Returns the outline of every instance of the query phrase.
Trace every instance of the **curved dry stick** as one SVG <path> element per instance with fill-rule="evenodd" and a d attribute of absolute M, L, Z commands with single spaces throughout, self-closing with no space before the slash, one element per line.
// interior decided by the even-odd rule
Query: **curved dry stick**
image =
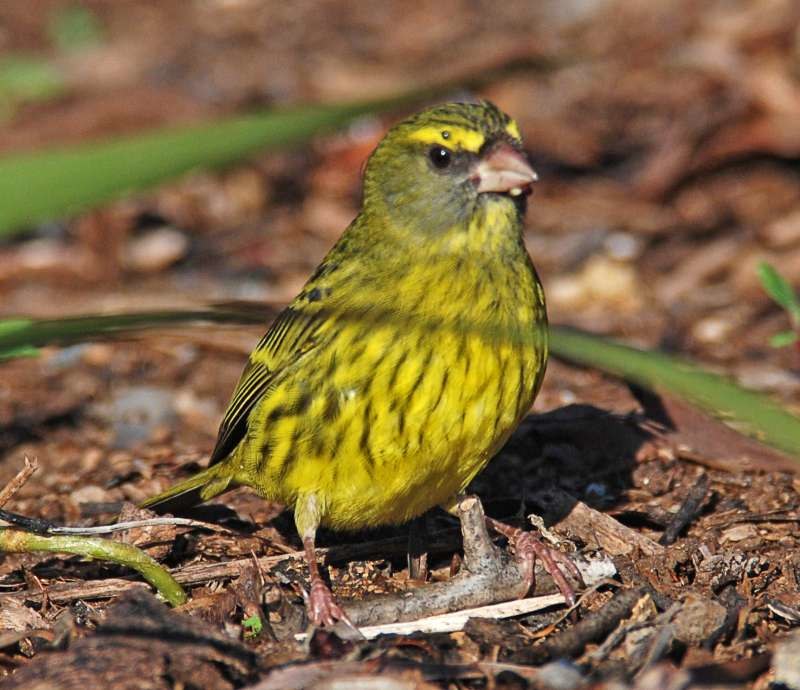
<path fill-rule="evenodd" d="M 38 468 L 38 462 L 35 458 L 31 461 L 27 456 L 24 459 L 24 466 L 8 484 L 0 490 L 0 509 L 4 506 L 19 490 L 27 481 Z"/>

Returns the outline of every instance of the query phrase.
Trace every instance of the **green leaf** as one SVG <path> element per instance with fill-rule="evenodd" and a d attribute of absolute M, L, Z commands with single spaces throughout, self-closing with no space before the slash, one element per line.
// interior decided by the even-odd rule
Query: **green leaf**
<path fill-rule="evenodd" d="M 10 319 L 7 319 L 0 321 L 0 338 L 7 335 L 20 332 L 30 327 L 33 322 L 33 320 L 25 318 L 14 318 Z"/>
<path fill-rule="evenodd" d="M 223 120 L 205 124 L 160 130 L 152 133 L 37 153 L 8 156 L 0 160 L 0 237 L 24 226 L 73 213 L 133 191 L 144 189 L 200 166 L 208 167 L 229 164 L 256 149 L 286 147 L 303 141 L 322 130 L 338 127 L 358 116 L 396 104 L 395 100 L 387 101 L 297 108 Z"/>
<path fill-rule="evenodd" d="M 39 349 L 32 347 L 24 347 L 12 348 L 4 350 L 0 350 L 0 362 L 9 359 L 25 357 L 37 357 L 40 353 Z"/>
<path fill-rule="evenodd" d="M 28 329 L 32 321 L 29 319 L 8 319 L 0 321 L 0 361 L 8 359 L 20 357 L 35 356 L 39 354 L 38 349 L 24 342 L 13 345 L 3 345 L 4 338 L 11 339 Z"/>
<path fill-rule="evenodd" d="M 774 334 L 770 339 L 769 344 L 775 348 L 782 348 L 794 344 L 800 336 L 794 331 L 785 331 Z"/>
<path fill-rule="evenodd" d="M 263 629 L 263 624 L 261 618 L 256 614 L 255 614 L 242 621 L 242 626 L 245 630 L 245 638 L 254 638 L 259 636 Z"/>
<path fill-rule="evenodd" d="M 64 81 L 60 73 L 52 64 L 45 60 L 37 58 L 21 56 L 11 56 L 0 59 L 0 102 L 12 103 L 19 101 L 41 100 L 52 97 L 62 91 L 64 87 Z M 8 198 L 4 198 L 4 205 L 9 202 Z"/>
<path fill-rule="evenodd" d="M 504 75 L 534 70 L 550 71 L 566 64 L 523 58 L 504 63 L 473 76 L 399 94 L 392 97 L 352 103 L 295 107 L 236 117 L 203 124 L 169 128 L 129 137 L 0 158 L 0 236 L 11 234 L 35 223 L 64 217 L 131 192 L 148 188 L 193 169 L 227 165 L 258 149 L 268 150 L 298 145 L 320 132 L 343 126 L 355 118 L 442 97 L 454 90 L 475 89 Z"/>
<path fill-rule="evenodd" d="M 16 353 L 47 345 L 64 345 L 110 337 L 163 326 L 169 326 L 189 322 L 199 323 L 211 321 L 219 323 L 265 323 L 265 309 L 262 304 L 260 309 L 241 307 L 215 307 L 199 310 L 159 311 L 123 314 L 79 316 L 60 319 L 10 319 L 0 322 L 0 354 L 9 357 Z"/>
<path fill-rule="evenodd" d="M 772 265 L 766 262 L 760 262 L 757 269 L 762 286 L 769 296 L 778 304 L 791 313 L 795 320 L 800 315 L 800 304 L 791 285 L 777 271 Z"/>
<path fill-rule="evenodd" d="M 800 420 L 766 396 L 746 390 L 724 377 L 708 372 L 686 361 L 657 352 L 639 350 L 606 339 L 565 328 L 553 327 L 550 332 L 550 348 L 554 355 L 573 362 L 590 366 L 640 385 L 650 390 L 668 392 L 691 403 L 730 424 L 740 431 L 756 438 L 800 460 Z"/>
<path fill-rule="evenodd" d="M 101 43 L 103 39 L 103 31 L 98 17 L 87 8 L 75 4 L 57 9 L 51 13 L 48 29 L 48 33 L 52 42 L 63 52 L 74 52 Z"/>

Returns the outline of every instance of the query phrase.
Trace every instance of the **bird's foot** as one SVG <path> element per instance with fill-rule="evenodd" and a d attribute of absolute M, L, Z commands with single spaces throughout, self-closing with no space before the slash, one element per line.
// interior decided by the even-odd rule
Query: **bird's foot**
<path fill-rule="evenodd" d="M 583 580 L 579 570 L 567 556 L 557 549 L 545 544 L 538 533 L 525 531 L 515 528 L 510 528 L 510 532 L 506 535 L 517 559 L 523 563 L 524 571 L 528 579 L 528 592 L 532 589 L 535 583 L 534 568 L 536 558 L 540 559 L 545 569 L 550 575 L 570 607 L 574 606 L 576 602 L 576 592 L 565 576 L 564 569 L 583 587 Z"/>
<path fill-rule="evenodd" d="M 338 621 L 342 621 L 352 628 L 356 628 L 347 615 L 335 600 L 331 591 L 321 579 L 316 579 L 311 582 L 309 595 L 307 599 L 307 611 L 310 622 L 317 627 L 335 625 Z"/>

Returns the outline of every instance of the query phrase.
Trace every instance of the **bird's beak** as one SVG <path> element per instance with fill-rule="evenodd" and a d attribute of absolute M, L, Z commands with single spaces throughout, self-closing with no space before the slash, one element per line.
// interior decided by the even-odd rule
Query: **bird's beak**
<path fill-rule="evenodd" d="M 488 192 L 507 193 L 513 196 L 517 196 L 529 190 L 532 183 L 539 178 L 528 162 L 523 154 L 506 142 L 500 142 L 488 151 L 476 165 L 473 170 L 472 178 L 476 184 L 477 193 Z"/>

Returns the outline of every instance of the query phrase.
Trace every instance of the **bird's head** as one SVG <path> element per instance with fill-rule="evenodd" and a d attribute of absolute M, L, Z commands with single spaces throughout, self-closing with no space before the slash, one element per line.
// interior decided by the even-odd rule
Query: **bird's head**
<path fill-rule="evenodd" d="M 454 103 L 429 108 L 394 126 L 379 144 L 367 163 L 364 178 L 364 211 L 375 211 L 387 217 L 393 225 L 433 234 L 464 226 L 477 212 L 490 210 L 519 215 L 524 212 L 526 196 L 537 176 L 525 157 L 517 124 L 490 102 Z"/>

